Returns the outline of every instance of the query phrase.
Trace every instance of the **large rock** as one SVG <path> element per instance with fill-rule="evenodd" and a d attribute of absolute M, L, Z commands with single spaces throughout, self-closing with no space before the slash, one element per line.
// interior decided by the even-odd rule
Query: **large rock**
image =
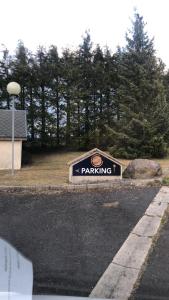
<path fill-rule="evenodd" d="M 123 177 L 128 178 L 139 179 L 144 179 L 151 178 L 162 175 L 162 170 L 160 164 L 152 160 L 144 159 L 136 159 L 132 161 L 131 161 L 123 173 Z"/>

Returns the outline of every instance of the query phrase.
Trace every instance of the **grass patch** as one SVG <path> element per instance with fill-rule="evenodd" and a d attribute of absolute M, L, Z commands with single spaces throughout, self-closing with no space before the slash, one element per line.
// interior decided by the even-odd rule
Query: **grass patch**
<path fill-rule="evenodd" d="M 169 186 L 169 177 L 164 177 L 162 181 L 162 184 L 165 185 Z"/>
<path fill-rule="evenodd" d="M 32 161 L 31 165 L 27 166 L 23 166 L 21 170 L 15 171 L 15 176 L 11 177 L 11 170 L 0 171 L 0 185 L 20 186 L 29 185 L 52 185 L 63 184 L 68 182 L 68 172 L 69 172 L 67 163 L 71 160 L 78 156 L 82 154 L 78 152 L 72 152 L 70 153 L 64 153 L 42 154 L 36 154 L 32 155 Z"/>
<path fill-rule="evenodd" d="M 67 164 L 68 162 L 81 155 L 85 152 L 60 152 L 62 153 L 38 154 L 32 154 L 32 161 L 31 165 L 23 166 L 21 170 L 15 172 L 15 176 L 11 177 L 11 170 L 0 171 L 0 185 L 12 186 L 37 185 L 48 185 L 67 184 L 68 182 L 69 168 Z M 156 160 L 161 164 L 165 178 L 164 179 L 167 184 L 169 183 L 169 158 L 167 159 Z M 124 169 L 128 164 L 130 160 L 119 159 L 120 162 L 124 164 Z"/>

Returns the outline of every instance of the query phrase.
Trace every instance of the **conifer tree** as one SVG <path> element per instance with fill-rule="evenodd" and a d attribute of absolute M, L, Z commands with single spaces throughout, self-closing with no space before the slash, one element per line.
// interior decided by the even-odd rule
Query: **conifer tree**
<path fill-rule="evenodd" d="M 7 48 L 3 45 L 2 56 L 2 58 L 0 62 L 0 108 L 5 108 L 10 109 L 10 98 L 8 93 L 7 92 L 6 87 L 12 77 L 11 76 L 11 70 L 12 58 Z"/>
<path fill-rule="evenodd" d="M 21 91 L 19 99 L 20 99 L 20 102 L 18 106 L 21 109 L 26 109 L 27 88 L 27 85 L 29 81 L 29 52 L 27 48 L 25 47 L 23 42 L 21 41 L 19 41 L 16 50 L 15 59 L 13 60 L 12 69 L 12 74 L 13 80 L 19 82 L 21 86 Z"/>
<path fill-rule="evenodd" d="M 37 94 L 36 97 L 39 109 L 38 110 L 39 120 L 38 124 L 38 128 L 41 140 L 41 144 L 43 148 L 44 147 L 48 144 L 48 133 L 47 135 L 50 114 L 49 109 L 50 105 L 49 96 L 49 80 L 50 82 L 49 72 L 48 53 L 46 49 L 44 47 L 40 46 L 36 54 L 34 69 L 35 70 L 36 82 L 37 87 L 36 90 Z"/>
<path fill-rule="evenodd" d="M 119 67 L 119 85 L 116 92 L 116 96 L 118 100 L 120 113 L 119 117 L 116 124 L 116 130 L 108 128 L 109 134 L 113 141 L 113 147 L 111 147 L 111 153 L 116 156 L 120 156 L 129 158 L 142 157 L 150 157 L 154 156 L 158 157 L 166 155 L 168 128 L 168 106 L 166 100 L 163 79 L 163 65 L 156 57 L 152 39 L 150 39 L 145 31 L 145 24 L 142 17 L 137 13 L 135 13 L 132 30 L 126 35 L 127 45 L 120 54 Z"/>
<path fill-rule="evenodd" d="M 83 130 L 83 144 L 84 148 L 88 148 L 89 144 L 89 138 L 91 127 L 91 116 L 92 94 L 92 63 L 92 45 L 91 38 L 89 32 L 86 32 L 86 34 L 83 39 L 83 43 L 79 46 L 79 49 L 77 53 L 78 58 L 79 72 L 79 82 L 78 87 L 80 99 L 83 101 L 84 112 L 83 117 L 83 125 L 84 123 Z"/>
<path fill-rule="evenodd" d="M 62 103 L 61 104 L 62 98 L 62 91 L 61 86 L 62 82 L 61 65 L 60 60 L 56 46 L 52 45 L 49 50 L 48 53 L 49 74 L 49 79 L 50 77 L 49 84 L 50 103 L 52 114 L 51 112 L 50 123 L 50 135 L 51 139 L 56 136 L 56 143 L 58 147 L 60 144 L 61 132 L 61 128 L 60 123 L 63 116 Z"/>

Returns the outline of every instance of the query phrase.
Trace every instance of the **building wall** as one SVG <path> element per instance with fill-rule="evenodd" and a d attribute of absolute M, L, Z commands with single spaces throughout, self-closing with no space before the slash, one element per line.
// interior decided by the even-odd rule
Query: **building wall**
<path fill-rule="evenodd" d="M 12 165 L 12 145 L 11 141 L 0 141 L 0 170 L 11 169 Z M 14 167 L 16 170 L 21 168 L 22 147 L 22 141 L 15 141 L 14 150 Z"/>

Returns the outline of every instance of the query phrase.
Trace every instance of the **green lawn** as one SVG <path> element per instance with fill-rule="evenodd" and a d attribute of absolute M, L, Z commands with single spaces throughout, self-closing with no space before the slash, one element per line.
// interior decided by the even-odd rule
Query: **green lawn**
<path fill-rule="evenodd" d="M 84 153 L 82 152 L 66 152 L 68 153 L 44 154 L 37 154 L 32 156 L 32 163 L 28 166 L 24 166 L 21 170 L 15 171 L 15 175 L 13 178 L 11 175 L 11 170 L 5 171 L 0 171 L 0 185 L 14 186 L 15 185 L 51 185 L 64 184 L 68 183 L 68 167 L 67 163 L 71 160 Z M 157 160 L 161 165 L 163 169 L 163 173 L 165 176 L 169 176 L 169 158 Z M 124 164 L 124 168 L 128 164 L 129 160 L 119 159 Z"/>

